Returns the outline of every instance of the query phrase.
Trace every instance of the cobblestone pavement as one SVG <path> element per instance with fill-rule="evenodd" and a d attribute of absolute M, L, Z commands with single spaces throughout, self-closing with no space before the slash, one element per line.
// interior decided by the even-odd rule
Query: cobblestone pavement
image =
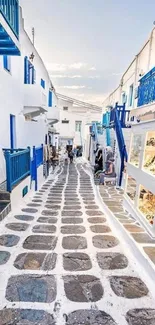
<path fill-rule="evenodd" d="M 54 181 L 51 177 L 25 206 L 15 213 L 11 213 L 1 224 L 0 243 L 0 325 L 136 325 L 155 325 L 155 309 L 154 300 L 145 282 L 141 277 L 141 270 L 137 269 L 136 262 L 128 257 L 127 251 L 115 233 L 109 226 L 101 208 L 97 205 L 97 201 L 90 176 L 84 171 L 82 163 L 68 165 L 63 166 L 61 171 Z"/>
<path fill-rule="evenodd" d="M 144 255 L 149 262 L 152 263 L 154 270 L 155 268 L 155 241 L 144 228 L 144 227 L 137 222 L 132 216 L 131 214 L 124 210 L 123 205 L 123 194 L 124 194 L 123 190 L 119 190 L 115 188 L 112 186 L 104 186 L 100 185 L 99 188 L 100 194 L 104 203 L 113 214 L 116 219 L 118 220 L 122 227 L 124 227 L 128 233 L 132 238 L 132 240 L 136 242 L 140 247 L 142 250 Z"/>

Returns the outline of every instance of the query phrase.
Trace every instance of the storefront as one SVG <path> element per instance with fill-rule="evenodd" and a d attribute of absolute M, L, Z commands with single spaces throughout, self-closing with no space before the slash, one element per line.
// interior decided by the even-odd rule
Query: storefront
<path fill-rule="evenodd" d="M 130 150 L 128 162 L 127 166 L 125 187 L 124 204 L 126 209 L 140 222 L 153 237 L 155 237 L 155 121 L 143 121 L 132 126 L 132 134 L 130 144 Z"/>

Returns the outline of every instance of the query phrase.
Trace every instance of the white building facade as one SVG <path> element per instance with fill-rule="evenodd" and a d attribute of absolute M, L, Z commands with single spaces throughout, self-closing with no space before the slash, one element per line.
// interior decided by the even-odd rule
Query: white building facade
<path fill-rule="evenodd" d="M 59 120 L 58 99 L 53 85 L 51 81 L 47 70 L 44 63 L 29 37 L 24 28 L 24 21 L 21 8 L 20 7 L 18 12 L 19 18 L 19 27 L 18 55 L 10 55 L 11 50 L 5 51 L 6 54 L 0 56 L 0 81 L 1 103 L 1 114 L 0 137 L 0 189 L 6 189 L 7 172 L 3 149 L 10 149 L 12 153 L 19 149 L 26 149 L 30 147 L 31 160 L 33 157 L 33 147 L 40 148 L 40 152 L 43 152 L 42 145 L 48 144 L 50 139 L 52 145 L 56 145 L 58 148 L 58 137 L 54 138 L 54 133 L 57 133 L 56 124 Z M 31 180 L 31 174 L 27 177 L 20 180 L 20 184 L 16 184 L 16 189 L 13 189 L 12 196 L 15 191 L 17 196 L 22 197 L 22 192 L 23 188 L 28 187 L 28 191 L 33 188 Z M 43 163 L 37 169 L 38 187 L 44 179 L 43 172 Z M 19 195 L 17 188 L 19 187 L 20 194 Z"/>
<path fill-rule="evenodd" d="M 94 121 L 101 120 L 102 111 L 100 107 L 95 106 L 74 100 L 70 98 L 63 99 L 59 97 L 60 118 L 60 122 L 58 123 L 59 131 L 59 139 L 60 145 L 65 146 L 71 144 L 74 148 L 78 147 L 82 147 L 84 156 L 88 158 L 87 151 L 88 151 L 89 133 L 89 125 Z"/>

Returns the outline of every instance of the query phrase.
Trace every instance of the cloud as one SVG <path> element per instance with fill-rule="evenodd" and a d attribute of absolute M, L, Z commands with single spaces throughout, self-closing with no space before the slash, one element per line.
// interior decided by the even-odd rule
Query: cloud
<path fill-rule="evenodd" d="M 91 67 L 90 69 L 89 67 L 89 71 L 96 71 L 96 68 L 95 67 Z"/>
<path fill-rule="evenodd" d="M 80 75 L 76 75 L 72 76 L 67 76 L 72 79 L 78 78 L 82 78 L 82 76 Z"/>
<path fill-rule="evenodd" d="M 47 66 L 48 70 L 51 71 L 57 71 L 61 72 L 59 71 L 75 70 L 85 69 L 87 66 L 87 64 L 85 63 L 79 62 L 75 62 L 77 63 L 67 64 L 52 63 L 48 63 Z"/>
<path fill-rule="evenodd" d="M 50 74 L 51 78 L 59 78 L 57 79 L 61 78 L 60 79 L 66 78 L 71 79 L 82 78 L 82 76 L 80 75 L 76 75 L 70 76 L 72 75 L 58 74 L 53 75 L 55 74 L 51 74 L 51 76 Z"/>
<path fill-rule="evenodd" d="M 98 75 L 94 76 L 90 76 L 87 78 L 92 79 L 100 79 L 100 76 Z"/>
<path fill-rule="evenodd" d="M 75 71 L 73 70 L 83 70 L 92 71 L 96 71 L 96 68 L 94 67 L 88 67 L 90 66 L 86 63 L 82 62 L 74 62 L 76 63 L 67 64 L 51 63 L 47 63 L 47 68 L 49 71 L 62 72 L 71 70 Z"/>
<path fill-rule="evenodd" d="M 77 86 L 79 85 L 73 85 L 71 86 L 60 86 L 59 88 L 67 89 L 71 89 L 75 90 L 87 88 L 86 87 L 85 85 Z"/>
<path fill-rule="evenodd" d="M 124 74 L 121 72 L 117 73 L 112 73 L 112 76 L 119 76 Z"/>
<path fill-rule="evenodd" d="M 79 62 L 77 63 L 75 63 L 68 66 L 70 67 L 68 68 L 77 70 L 87 67 L 87 65 L 88 64 Z"/>

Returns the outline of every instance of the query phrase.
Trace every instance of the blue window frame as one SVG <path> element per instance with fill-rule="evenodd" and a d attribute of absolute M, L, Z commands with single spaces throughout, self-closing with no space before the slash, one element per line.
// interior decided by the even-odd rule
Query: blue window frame
<path fill-rule="evenodd" d="M 10 72 L 11 70 L 11 65 L 10 62 L 11 64 L 10 60 L 11 58 L 9 56 L 5 55 L 3 57 L 3 63 L 4 69 L 5 69 Z"/>
<path fill-rule="evenodd" d="M 24 59 L 24 84 L 35 84 L 36 76 L 36 72 L 34 67 L 32 63 L 29 61 L 27 55 Z"/>
<path fill-rule="evenodd" d="M 52 91 L 50 89 L 49 91 L 48 104 L 49 107 L 52 107 Z"/>
<path fill-rule="evenodd" d="M 133 104 L 133 92 L 134 88 L 133 83 L 131 86 L 130 84 L 129 93 L 129 106 L 131 107 Z"/>
<path fill-rule="evenodd" d="M 127 101 L 127 96 L 125 92 L 123 92 L 122 95 L 122 104 L 125 104 Z"/>
<path fill-rule="evenodd" d="M 41 79 L 41 84 L 42 88 L 46 89 L 45 88 L 45 80 Z"/>

